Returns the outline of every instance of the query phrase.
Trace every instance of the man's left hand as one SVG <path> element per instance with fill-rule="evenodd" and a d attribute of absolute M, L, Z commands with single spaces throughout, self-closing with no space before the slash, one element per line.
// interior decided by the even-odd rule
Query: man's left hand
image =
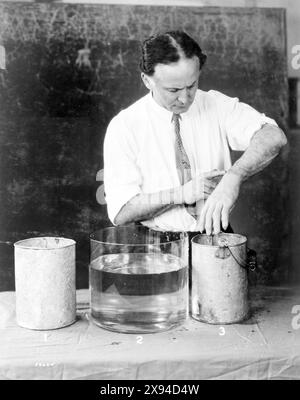
<path fill-rule="evenodd" d="M 202 233 L 205 229 L 207 235 L 214 234 L 218 234 L 221 230 L 221 223 L 224 230 L 227 229 L 229 222 L 229 215 L 233 208 L 237 200 L 242 180 L 238 174 L 229 170 L 223 177 L 215 189 L 206 201 L 200 215 L 198 222 L 198 228 Z"/>

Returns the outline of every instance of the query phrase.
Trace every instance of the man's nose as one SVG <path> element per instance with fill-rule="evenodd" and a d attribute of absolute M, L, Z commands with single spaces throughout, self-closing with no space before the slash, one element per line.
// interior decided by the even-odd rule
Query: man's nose
<path fill-rule="evenodd" d="M 178 97 L 178 101 L 185 105 L 188 101 L 188 93 L 187 89 L 182 89 L 184 90 L 181 90 L 179 95 Z"/>

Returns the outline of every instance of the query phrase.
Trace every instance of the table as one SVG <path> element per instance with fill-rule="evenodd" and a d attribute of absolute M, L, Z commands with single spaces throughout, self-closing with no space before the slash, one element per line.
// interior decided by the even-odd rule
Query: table
<path fill-rule="evenodd" d="M 89 321 L 88 306 L 88 290 L 77 290 L 77 322 L 69 327 L 50 331 L 34 331 L 18 327 L 15 320 L 15 292 L 0 292 L 0 379 L 48 379 L 142 380 L 155 379 L 161 380 L 236 379 L 300 379 L 300 287 L 259 287 L 250 288 L 251 305 L 253 312 L 251 319 L 241 324 L 225 325 L 209 325 L 189 318 L 184 325 L 166 332 L 142 335 L 115 333 L 99 328 Z"/>

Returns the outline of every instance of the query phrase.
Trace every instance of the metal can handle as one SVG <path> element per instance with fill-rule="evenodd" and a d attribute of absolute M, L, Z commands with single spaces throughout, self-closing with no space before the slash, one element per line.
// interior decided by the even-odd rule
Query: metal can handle
<path fill-rule="evenodd" d="M 253 249 L 249 249 L 247 246 L 247 250 L 246 261 L 240 258 L 233 254 L 232 250 L 228 247 L 229 250 L 232 256 L 239 265 L 246 270 L 255 271 L 257 266 L 257 258 L 256 253 Z"/>
<path fill-rule="evenodd" d="M 247 252 L 246 261 L 242 259 L 236 255 L 234 255 L 228 244 L 227 240 L 223 238 L 221 238 L 219 244 L 220 242 L 220 246 L 216 252 L 216 257 L 218 258 L 222 258 L 222 259 L 226 258 L 231 254 L 235 261 L 243 268 L 247 270 L 254 271 L 256 270 L 257 266 L 257 256 L 256 251 L 247 247 Z"/>

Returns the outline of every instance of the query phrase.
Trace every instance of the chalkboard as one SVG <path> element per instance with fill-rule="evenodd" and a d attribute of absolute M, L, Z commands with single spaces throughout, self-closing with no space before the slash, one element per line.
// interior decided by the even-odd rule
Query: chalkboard
<path fill-rule="evenodd" d="M 103 152 L 102 147 L 107 124 L 114 115 L 145 93 L 138 68 L 140 41 L 153 33 L 173 29 L 183 29 L 196 39 L 209 57 L 200 82 L 201 88 L 219 90 L 230 96 L 236 96 L 273 118 L 284 128 L 287 115 L 287 79 L 285 41 L 285 14 L 283 9 L 132 6 L 109 5 L 0 3 L 0 43 L 6 49 L 6 70 L 0 71 L 0 128 L 1 210 L 0 240 L 12 242 L 33 236 L 56 235 L 74 238 L 77 242 L 77 287 L 88 287 L 89 233 L 112 224 L 108 221 L 105 205 L 97 204 L 96 193 L 102 185 Z M 235 230 L 246 235 L 259 254 L 260 272 L 257 276 L 258 282 L 273 282 L 286 277 L 288 252 L 287 241 L 288 221 L 285 215 L 287 170 L 283 154 L 272 166 L 245 184 L 232 221 Z M 0 290 L 14 289 L 13 246 L 1 243 L 0 248 Z"/>

